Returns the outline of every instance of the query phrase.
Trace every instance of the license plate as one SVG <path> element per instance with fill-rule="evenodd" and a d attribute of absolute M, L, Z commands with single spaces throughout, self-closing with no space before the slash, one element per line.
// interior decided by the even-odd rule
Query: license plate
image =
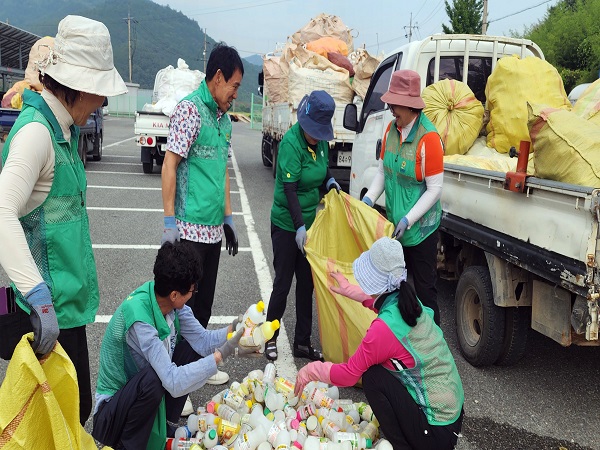
<path fill-rule="evenodd" d="M 337 158 L 337 164 L 338 166 L 349 167 L 351 166 L 352 158 L 352 153 L 348 151 L 338 151 Z"/>

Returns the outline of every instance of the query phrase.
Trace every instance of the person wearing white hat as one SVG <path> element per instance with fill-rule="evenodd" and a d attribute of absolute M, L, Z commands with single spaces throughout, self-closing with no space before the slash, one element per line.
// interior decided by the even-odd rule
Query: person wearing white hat
<path fill-rule="evenodd" d="M 359 285 L 352 285 L 339 271 L 331 274 L 338 284 L 330 286 L 331 291 L 356 301 L 376 312 L 378 316 L 371 324 L 358 348 L 346 363 L 316 362 L 309 363 L 299 371 L 295 386 L 296 395 L 300 394 L 309 381 L 321 381 L 341 387 L 354 386 L 362 376 L 362 384 L 365 394 L 387 440 L 391 442 L 394 449 L 453 449 L 462 426 L 464 397 L 462 383 L 454 360 L 440 328 L 434 323 L 432 310 L 421 303 L 407 279 L 407 273 L 402 244 L 396 240 L 384 236 L 375 242 L 369 250 L 361 254 L 353 263 L 353 273 Z"/>
<path fill-rule="evenodd" d="M 421 76 L 413 70 L 398 70 L 393 73 L 388 91 L 382 95 L 381 100 L 387 104 L 394 117 L 388 126 L 384 136 L 378 171 L 362 201 L 371 206 L 385 190 L 385 205 L 388 219 L 396 226 L 394 236 L 403 244 L 407 267 L 412 275 L 416 292 L 420 300 L 433 311 L 436 324 L 440 325 L 440 315 L 437 303 L 436 273 L 437 253 L 437 230 L 441 221 L 441 205 L 440 201 L 443 184 L 443 145 L 435 127 L 423 112 L 425 104 L 421 97 Z"/>
<path fill-rule="evenodd" d="M 18 337 L 30 331 L 34 333 L 33 350 L 41 356 L 50 353 L 58 339 L 73 362 L 77 373 L 80 401 L 80 420 L 83 425 L 90 414 L 92 405 L 89 360 L 85 325 L 94 322 L 99 300 L 97 274 L 91 243 L 86 205 L 86 178 L 84 168 L 77 151 L 80 126 L 85 124 L 91 113 L 101 106 L 106 97 L 127 93 L 127 88 L 114 66 L 109 30 L 101 23 L 81 16 L 66 16 L 59 24 L 53 46 L 37 64 L 43 89 L 41 94 L 26 90 L 23 96 L 23 108 L 3 147 L 0 180 L 0 263 L 11 280 L 19 308 L 13 319 L 13 334 Z"/>

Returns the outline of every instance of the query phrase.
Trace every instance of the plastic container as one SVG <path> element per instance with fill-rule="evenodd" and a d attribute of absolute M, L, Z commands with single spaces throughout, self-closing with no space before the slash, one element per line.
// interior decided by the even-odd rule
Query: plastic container
<path fill-rule="evenodd" d="M 272 446 L 267 442 L 265 442 L 267 441 L 263 442 L 258 446 L 256 450 L 272 450 Z"/>
<path fill-rule="evenodd" d="M 331 440 L 333 440 L 334 433 L 335 433 L 342 430 L 341 429 L 337 424 L 330 420 L 331 419 L 326 418 L 321 421 L 321 425 L 325 436 L 326 437 Z"/>
<path fill-rule="evenodd" d="M 332 408 L 335 400 L 328 396 L 322 391 L 318 388 L 315 387 L 310 390 L 307 396 L 307 401 L 304 403 L 312 402 L 318 407 Z"/>
<path fill-rule="evenodd" d="M 309 416 L 317 414 L 317 410 L 313 404 L 312 403 L 308 403 L 297 410 L 297 416 L 298 420 L 303 421 L 301 420 L 306 420 Z"/>
<path fill-rule="evenodd" d="M 188 427 L 189 426 L 181 426 L 176 429 L 174 435 L 174 439 L 177 441 L 182 438 L 185 439 L 189 439 L 192 437 L 193 433 Z"/>
<path fill-rule="evenodd" d="M 255 408 L 250 414 L 250 418 L 248 422 L 251 426 L 255 429 L 260 426 L 267 434 L 274 423 L 268 419 L 264 416 L 262 408 Z"/>
<path fill-rule="evenodd" d="M 220 418 L 238 424 L 240 423 L 241 416 L 236 410 L 225 404 L 215 403 L 214 408 L 215 414 Z"/>
<path fill-rule="evenodd" d="M 283 377 L 277 377 L 274 382 L 275 388 L 278 392 L 283 394 L 287 397 L 289 394 L 294 392 L 295 384 L 295 383 Z"/>
<path fill-rule="evenodd" d="M 374 421 L 375 417 L 375 416 L 370 405 L 369 405 L 365 403 L 359 407 L 358 411 L 362 419 L 367 421 L 369 422 Z"/>
<path fill-rule="evenodd" d="M 260 347 L 261 351 L 264 351 L 265 343 L 274 336 L 275 332 L 280 326 L 279 322 L 276 318 L 273 322 L 268 321 L 253 327 L 248 335 L 244 334 L 239 341 L 239 346 L 250 347 Z"/>
<path fill-rule="evenodd" d="M 278 434 L 276 438 L 273 446 L 275 450 L 284 450 L 289 449 L 291 442 L 290 434 L 287 429 L 282 429 Z"/>
<path fill-rule="evenodd" d="M 246 328 L 252 328 L 257 325 L 265 321 L 265 316 L 264 312 L 265 306 L 263 300 L 251 305 L 246 311 L 243 316 L 242 322 L 238 323 L 236 327 L 236 331 L 240 329 L 242 326 Z"/>
<path fill-rule="evenodd" d="M 372 448 L 372 443 L 371 439 L 366 438 L 357 433 L 341 432 L 335 432 L 331 440 L 335 442 L 343 442 L 345 441 L 350 442 L 353 450 L 369 449 Z"/>
<path fill-rule="evenodd" d="M 215 421 L 217 425 L 217 434 L 221 443 L 229 447 L 234 441 L 239 433 L 240 427 L 239 422 L 234 422 L 218 417 Z"/>
<path fill-rule="evenodd" d="M 379 434 L 379 430 L 377 426 L 372 422 L 369 422 L 367 425 L 360 433 L 363 437 L 371 439 L 371 441 L 375 441 L 377 438 Z"/>
<path fill-rule="evenodd" d="M 282 431 L 286 431 L 287 433 L 287 428 L 285 422 L 273 422 L 273 423 L 270 429 L 267 433 L 267 441 L 272 445 L 275 447 L 275 443 L 278 436 Z"/>
<path fill-rule="evenodd" d="M 263 385 L 268 384 L 273 384 L 275 380 L 276 374 L 276 368 L 274 364 L 272 363 L 268 363 L 265 367 L 262 380 Z"/>
<path fill-rule="evenodd" d="M 201 414 L 198 417 L 198 429 L 203 432 L 206 432 L 209 428 L 213 427 L 212 428 L 216 427 L 216 425 L 215 421 L 216 417 L 213 413 L 206 412 Z"/>
<path fill-rule="evenodd" d="M 385 439 L 380 439 L 377 444 L 375 448 L 378 450 L 393 450 L 393 447 L 391 443 Z"/>
<path fill-rule="evenodd" d="M 312 415 L 306 419 L 306 428 L 308 432 L 309 435 L 318 437 L 322 436 L 323 432 L 322 433 L 322 428 L 318 419 L 317 416 Z"/>
<path fill-rule="evenodd" d="M 352 446 L 349 442 L 345 442 L 337 443 L 330 441 L 325 438 L 320 438 L 309 436 L 306 440 L 303 445 L 303 450 L 352 450 Z"/>
<path fill-rule="evenodd" d="M 217 432 L 215 429 L 211 428 L 205 434 L 202 441 L 205 448 L 208 449 L 215 447 L 218 443 L 218 437 Z"/>
<path fill-rule="evenodd" d="M 261 443 L 266 442 L 267 436 L 263 428 L 259 426 L 254 429 L 250 431 L 240 435 L 234 444 L 234 450 L 255 450 Z"/>
<path fill-rule="evenodd" d="M 283 410 L 285 403 L 285 399 L 283 395 L 272 388 L 268 388 L 265 397 L 265 405 L 272 411 Z"/>

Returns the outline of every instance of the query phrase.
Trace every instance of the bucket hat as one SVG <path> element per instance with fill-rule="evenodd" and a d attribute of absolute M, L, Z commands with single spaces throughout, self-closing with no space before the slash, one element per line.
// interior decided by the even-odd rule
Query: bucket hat
<path fill-rule="evenodd" d="M 381 99 L 384 103 L 403 106 L 418 109 L 425 109 L 425 104 L 421 97 L 421 82 L 419 74 L 412 70 L 405 69 L 393 72 L 391 79 L 390 86 L 387 92 L 382 95 Z"/>
<path fill-rule="evenodd" d="M 320 141 L 330 141 L 334 137 L 333 132 L 332 119 L 335 109 L 335 103 L 332 97 L 326 91 L 314 91 L 309 95 L 305 95 L 299 104 L 297 112 L 297 119 L 304 131 L 313 138 Z"/>
<path fill-rule="evenodd" d="M 114 96 L 127 92 L 127 87 L 114 66 L 112 49 L 109 31 L 103 23 L 80 16 L 69 15 L 60 21 L 57 34 L 54 41 L 54 49 L 50 49 L 47 56 L 37 63 L 41 73 L 50 75 L 53 79 L 65 86 L 75 90 L 101 96 Z"/>
<path fill-rule="evenodd" d="M 369 295 L 379 295 L 387 292 L 391 292 L 399 288 L 401 282 L 406 280 L 407 274 L 402 246 L 400 242 L 394 239 L 387 237 L 383 237 L 376 241 L 369 250 L 362 253 L 353 263 L 353 271 L 355 278 L 364 292 Z"/>

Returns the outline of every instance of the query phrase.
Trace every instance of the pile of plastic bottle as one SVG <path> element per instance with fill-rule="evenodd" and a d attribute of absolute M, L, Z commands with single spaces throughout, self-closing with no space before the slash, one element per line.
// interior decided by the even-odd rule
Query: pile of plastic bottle
<path fill-rule="evenodd" d="M 235 382 L 212 398 L 206 405 L 198 407 L 197 414 L 189 415 L 187 425 L 177 428 L 174 438 L 167 439 L 165 450 L 202 450 L 206 449 L 221 450 L 356 450 L 373 448 L 374 441 L 378 450 L 389 450 L 393 448 L 387 440 L 379 438 L 379 424 L 369 405 L 363 402 L 355 403 L 349 399 L 340 399 L 337 387 L 318 382 L 308 383 L 299 398 L 294 395 L 295 382 L 277 376 L 275 364 L 269 363 L 264 370 L 252 370 L 241 382 Z M 260 301 L 248 308 L 236 330 L 245 327 L 239 344 L 259 348 L 263 353 L 265 343 L 272 337 L 279 326 L 279 321 L 266 322 L 264 302 Z"/>

